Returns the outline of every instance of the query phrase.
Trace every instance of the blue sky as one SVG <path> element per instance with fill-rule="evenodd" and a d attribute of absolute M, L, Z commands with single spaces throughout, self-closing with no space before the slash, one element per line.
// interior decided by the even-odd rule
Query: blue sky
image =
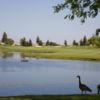
<path fill-rule="evenodd" d="M 68 43 L 71 43 L 74 39 L 78 41 L 85 35 L 88 37 L 92 36 L 92 34 L 94 34 L 96 29 L 99 28 L 100 28 L 100 13 L 96 18 L 92 19 L 88 19 L 85 24 L 82 25 L 79 19 L 77 19 L 73 21 L 65 20 L 64 17 L 65 14 L 63 12 L 57 13 L 59 14 L 54 14 L 52 5 L 53 6 L 64 0 L 0 0 L 0 37 L 2 37 L 3 32 L 7 32 L 9 37 L 14 39 L 17 43 L 21 37 L 26 37 L 28 40 L 30 37 L 35 44 L 36 37 L 39 36 L 44 42 L 49 39 L 49 40 L 54 41 L 59 43 L 63 43 L 65 39 L 66 41 L 67 39 Z"/>

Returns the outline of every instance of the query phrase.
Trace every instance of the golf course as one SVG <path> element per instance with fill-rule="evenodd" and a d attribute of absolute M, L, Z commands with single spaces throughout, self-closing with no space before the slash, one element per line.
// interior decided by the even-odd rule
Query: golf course
<path fill-rule="evenodd" d="M 72 60 L 95 60 L 99 61 L 100 59 L 100 48 L 93 47 L 87 46 L 71 46 L 73 47 L 69 46 L 68 47 L 60 46 L 56 47 L 50 46 L 34 47 L 30 47 L 16 46 L 0 46 L 0 52 L 21 52 L 25 54 L 23 55 L 27 57 L 38 58 L 44 58 L 53 59 L 57 59 Z"/>
<path fill-rule="evenodd" d="M 100 0 L 0 0 L 0 59 L 0 100 L 100 100 Z"/>

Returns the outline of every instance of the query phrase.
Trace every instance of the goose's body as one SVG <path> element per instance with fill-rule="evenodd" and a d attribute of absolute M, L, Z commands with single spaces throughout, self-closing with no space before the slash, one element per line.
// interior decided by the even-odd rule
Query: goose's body
<path fill-rule="evenodd" d="M 98 86 L 97 84 L 98 95 L 100 92 L 100 84 Z"/>
<path fill-rule="evenodd" d="M 81 81 L 80 76 L 76 76 L 79 78 L 79 87 L 82 92 L 82 95 L 84 90 L 86 94 L 87 90 L 88 92 L 92 92 L 92 91 L 89 87 L 84 84 L 81 83 Z"/>

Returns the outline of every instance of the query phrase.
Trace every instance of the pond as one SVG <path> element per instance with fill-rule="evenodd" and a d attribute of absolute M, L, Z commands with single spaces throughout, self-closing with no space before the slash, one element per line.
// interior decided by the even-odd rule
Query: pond
<path fill-rule="evenodd" d="M 92 89 L 93 92 L 91 93 L 97 93 L 96 85 L 100 83 L 100 62 L 98 61 L 87 61 L 69 60 L 60 60 L 44 59 L 26 58 L 20 53 L 0 53 L 1 57 L 0 58 L 0 96 L 25 95 L 44 95 L 42 94 L 49 95 L 47 94 L 51 95 L 60 94 L 60 95 L 65 94 L 80 94 L 81 92 L 79 89 L 78 84 L 79 86 L 78 78 L 75 76 L 80 75 L 81 77 L 81 81 Z M 26 60 L 24 63 L 23 59 L 27 59 L 27 63 Z"/>

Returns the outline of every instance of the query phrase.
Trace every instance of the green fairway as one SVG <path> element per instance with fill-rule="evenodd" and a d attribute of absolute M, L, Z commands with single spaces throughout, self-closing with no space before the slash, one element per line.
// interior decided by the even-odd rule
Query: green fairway
<path fill-rule="evenodd" d="M 77 47 L 62 47 L 64 46 L 60 47 L 49 47 L 51 46 L 47 47 L 46 46 L 40 47 L 30 47 L 14 46 L 0 46 L 0 52 L 24 52 L 24 56 L 31 57 L 39 58 L 43 58 L 58 59 L 64 59 L 79 60 L 100 60 L 100 48 L 88 47 L 83 47 L 85 46 L 79 47 L 81 46 Z"/>
<path fill-rule="evenodd" d="M 100 95 L 42 95 L 44 96 L 40 95 L 42 96 L 18 96 L 12 97 L 14 96 L 8 97 L 0 97 L 0 100 L 99 100 L 100 99 Z"/>

